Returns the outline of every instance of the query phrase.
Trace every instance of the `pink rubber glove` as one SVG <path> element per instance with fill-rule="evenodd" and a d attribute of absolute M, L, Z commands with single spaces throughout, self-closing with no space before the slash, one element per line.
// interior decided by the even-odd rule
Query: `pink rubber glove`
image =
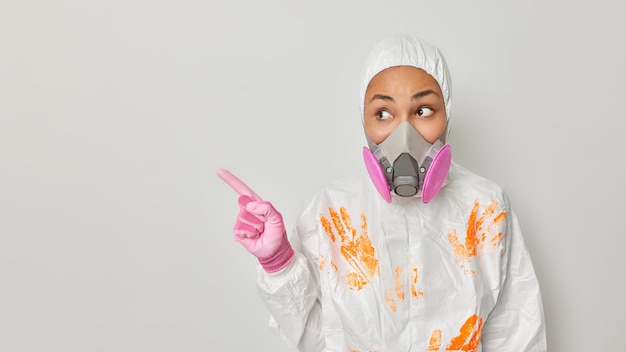
<path fill-rule="evenodd" d="M 240 196 L 238 201 L 240 209 L 233 231 L 236 241 L 240 242 L 250 253 L 256 256 L 265 271 L 271 273 L 279 271 L 288 265 L 295 258 L 295 253 L 287 237 L 282 216 L 269 202 L 264 201 L 243 182 L 224 168 L 217 171 L 219 177 L 232 187 Z"/>

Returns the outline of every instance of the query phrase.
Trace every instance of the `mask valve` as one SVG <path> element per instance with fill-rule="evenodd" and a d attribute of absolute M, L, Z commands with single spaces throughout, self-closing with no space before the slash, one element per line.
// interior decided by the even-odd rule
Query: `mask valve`
<path fill-rule="evenodd" d="M 403 153 L 394 161 L 393 176 L 393 183 L 394 191 L 397 195 L 405 197 L 410 197 L 418 194 L 419 176 L 417 173 L 418 167 L 417 161 L 408 153 Z"/>

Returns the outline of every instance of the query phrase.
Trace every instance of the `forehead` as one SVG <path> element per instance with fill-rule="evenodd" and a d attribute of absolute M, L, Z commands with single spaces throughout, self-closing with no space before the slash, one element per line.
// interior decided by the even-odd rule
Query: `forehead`
<path fill-rule="evenodd" d="M 394 66 L 383 70 L 375 75 L 370 81 L 367 87 L 366 95 L 375 94 L 381 92 L 394 92 L 398 94 L 413 94 L 418 91 L 429 89 L 433 90 L 441 96 L 441 90 L 438 83 L 430 74 L 419 68 L 411 66 Z"/>

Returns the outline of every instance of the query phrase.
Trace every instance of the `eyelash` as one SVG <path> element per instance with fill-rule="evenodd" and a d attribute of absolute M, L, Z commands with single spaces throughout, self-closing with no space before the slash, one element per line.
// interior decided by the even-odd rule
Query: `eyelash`
<path fill-rule="evenodd" d="M 421 106 L 416 110 L 415 115 L 416 115 L 420 117 L 423 115 L 419 115 L 418 113 L 420 110 L 427 109 L 431 111 L 431 112 L 429 115 L 425 116 L 423 116 L 424 117 L 432 116 L 435 112 L 436 111 L 432 108 L 428 106 Z M 382 109 L 378 111 L 377 111 L 375 115 L 377 119 L 382 120 L 386 120 L 389 118 L 385 119 L 384 119 L 380 116 L 384 113 L 391 115 L 391 114 L 389 111 Z"/>

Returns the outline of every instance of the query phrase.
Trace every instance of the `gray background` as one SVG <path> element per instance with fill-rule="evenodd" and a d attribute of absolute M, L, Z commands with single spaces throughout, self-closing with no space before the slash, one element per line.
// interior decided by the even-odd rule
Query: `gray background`
<path fill-rule="evenodd" d="M 416 34 L 442 48 L 454 79 L 451 142 L 456 162 L 499 183 L 507 192 L 520 219 L 542 288 L 550 351 L 616 351 L 626 326 L 624 257 L 625 141 L 624 102 L 626 95 L 624 5 L 617 1 L 387 1 L 218 1 L 76 1 L 3 1 L 0 5 L 0 351 L 185 351 L 242 350 L 287 351 L 282 342 L 267 329 L 267 313 L 255 288 L 256 262 L 232 237 L 231 231 L 237 212 L 236 195 L 214 174 L 219 167 L 228 168 L 280 209 L 290 229 L 304 200 L 331 180 L 362 168 L 360 150 L 365 143 L 358 116 L 359 77 L 364 57 L 374 43 L 389 34 Z"/>

